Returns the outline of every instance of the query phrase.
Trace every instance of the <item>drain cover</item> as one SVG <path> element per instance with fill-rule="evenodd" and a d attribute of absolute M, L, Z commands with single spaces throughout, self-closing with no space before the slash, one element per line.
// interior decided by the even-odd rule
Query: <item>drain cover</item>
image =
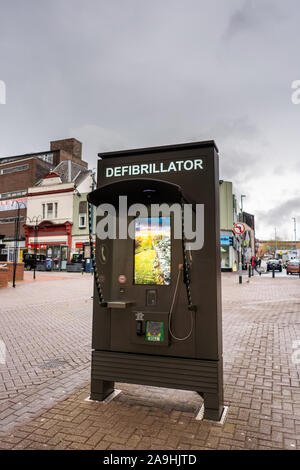
<path fill-rule="evenodd" d="M 67 364 L 67 363 L 68 362 L 63 359 L 54 358 L 46 361 L 39 365 L 40 368 L 45 369 L 55 369 L 63 366 Z"/>

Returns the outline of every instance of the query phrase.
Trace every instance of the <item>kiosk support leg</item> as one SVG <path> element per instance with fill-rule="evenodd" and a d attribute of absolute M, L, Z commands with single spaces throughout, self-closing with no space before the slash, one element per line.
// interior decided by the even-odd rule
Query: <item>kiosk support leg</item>
<path fill-rule="evenodd" d="M 221 418 L 223 410 L 223 401 L 220 396 L 216 393 L 217 394 L 204 393 L 202 395 L 204 399 L 204 419 L 216 421 L 219 421 Z"/>
<path fill-rule="evenodd" d="M 102 401 L 109 395 L 114 391 L 114 382 L 106 381 L 92 378 L 91 381 L 91 389 L 90 398 L 91 400 Z"/>
<path fill-rule="evenodd" d="M 215 421 L 220 421 L 224 410 L 223 395 L 222 387 L 219 387 L 215 393 L 199 392 L 197 393 L 204 399 L 204 414 L 203 418 L 206 420 Z"/>

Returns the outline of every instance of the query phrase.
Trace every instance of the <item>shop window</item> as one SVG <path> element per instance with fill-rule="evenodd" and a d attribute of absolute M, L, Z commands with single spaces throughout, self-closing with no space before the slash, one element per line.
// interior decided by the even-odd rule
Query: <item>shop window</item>
<path fill-rule="evenodd" d="M 229 246 L 221 246 L 221 267 L 222 269 L 226 269 L 230 268 L 230 255 Z"/>

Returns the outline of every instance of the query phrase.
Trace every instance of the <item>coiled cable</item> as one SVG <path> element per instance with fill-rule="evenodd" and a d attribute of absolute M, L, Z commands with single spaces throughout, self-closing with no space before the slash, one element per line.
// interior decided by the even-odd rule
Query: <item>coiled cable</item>
<path fill-rule="evenodd" d="M 190 309 L 191 319 L 191 327 L 190 331 L 187 336 L 186 336 L 182 338 L 178 338 L 172 331 L 171 322 L 175 303 L 178 291 L 179 283 L 181 275 L 182 270 L 181 266 L 178 271 L 177 279 L 171 306 L 169 314 L 169 332 L 171 336 L 171 337 L 177 341 L 185 341 L 190 338 L 194 328 L 194 311 Z"/>

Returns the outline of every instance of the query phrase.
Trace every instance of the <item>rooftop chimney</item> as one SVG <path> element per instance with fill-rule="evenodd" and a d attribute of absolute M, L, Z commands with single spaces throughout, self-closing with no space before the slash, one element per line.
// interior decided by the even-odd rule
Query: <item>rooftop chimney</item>
<path fill-rule="evenodd" d="M 68 139 L 58 140 L 50 142 L 50 149 L 51 151 L 58 150 L 63 150 L 65 151 L 74 157 L 81 160 L 82 158 L 82 143 L 76 139 L 74 138 L 70 138 Z"/>

